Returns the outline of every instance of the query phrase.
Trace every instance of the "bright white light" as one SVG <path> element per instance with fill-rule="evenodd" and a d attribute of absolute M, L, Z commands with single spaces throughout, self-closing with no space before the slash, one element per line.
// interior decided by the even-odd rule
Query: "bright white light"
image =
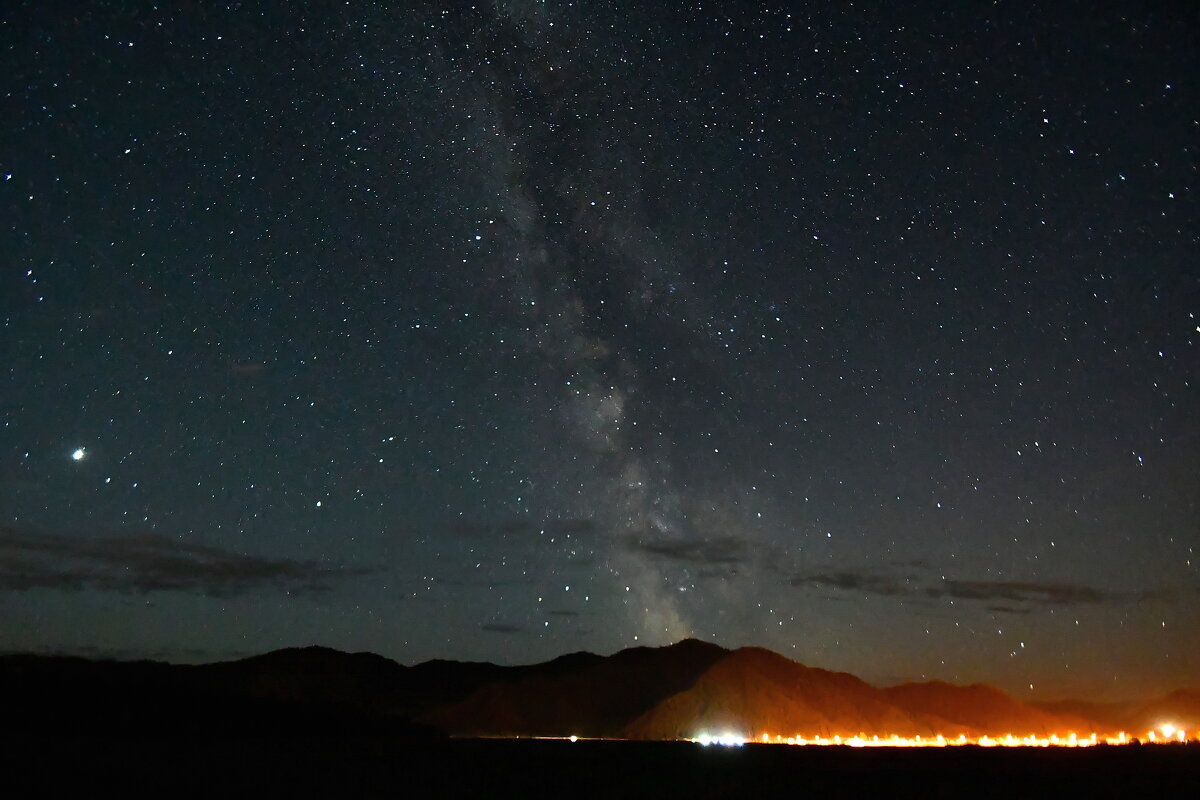
<path fill-rule="evenodd" d="M 570 742 L 574 743 L 578 741 L 578 737 L 576 735 L 572 735 L 568 738 Z"/>
<path fill-rule="evenodd" d="M 1160 729 L 1163 734 L 1165 738 L 1171 738 L 1174 734 L 1176 730 L 1175 726 L 1171 724 L 1163 724 Z"/>
<path fill-rule="evenodd" d="M 86 449 L 82 447 L 79 447 L 72 452 L 71 457 L 74 461 L 80 461 L 84 459 L 86 455 Z"/>
<path fill-rule="evenodd" d="M 716 745 L 727 747 L 742 747 L 746 742 L 746 738 L 728 731 L 720 735 L 711 735 L 707 733 L 702 733 L 694 740 L 703 746 Z"/>

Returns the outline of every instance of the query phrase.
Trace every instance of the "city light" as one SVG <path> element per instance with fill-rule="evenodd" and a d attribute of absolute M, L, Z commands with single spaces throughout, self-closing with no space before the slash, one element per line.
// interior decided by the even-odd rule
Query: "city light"
<path fill-rule="evenodd" d="M 805 736 L 762 733 L 751 740 L 757 743 L 775 745 L 810 746 L 846 746 L 858 748 L 875 747 L 950 747 L 957 746 L 1002 747 L 1064 747 L 1077 748 L 1101 745 L 1124 745 L 1136 742 L 1160 744 L 1200 742 L 1200 729 L 1190 732 L 1165 723 L 1156 730 L 1147 731 L 1139 737 L 1123 731 L 1113 734 L 1090 733 L 1083 735 L 1073 732 L 1062 734 L 1016 734 L 969 736 L 961 733 L 955 736 L 940 734 L 931 736 L 869 735 L 862 733 L 854 735 Z M 692 741 L 705 745 L 741 746 L 746 743 L 746 739 L 728 733 L 718 736 L 702 733 Z"/>

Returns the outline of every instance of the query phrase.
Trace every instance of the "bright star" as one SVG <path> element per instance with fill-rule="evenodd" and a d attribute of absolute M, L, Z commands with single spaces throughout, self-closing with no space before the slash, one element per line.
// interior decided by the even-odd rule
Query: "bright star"
<path fill-rule="evenodd" d="M 71 457 L 74 461 L 79 461 L 83 460 L 86 455 L 86 450 L 82 447 L 76 449 L 72 452 Z"/>

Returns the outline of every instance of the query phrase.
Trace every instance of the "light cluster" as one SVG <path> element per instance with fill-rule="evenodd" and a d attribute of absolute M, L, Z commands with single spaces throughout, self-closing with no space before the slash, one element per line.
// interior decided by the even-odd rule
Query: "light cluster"
<path fill-rule="evenodd" d="M 727 747 L 741 747 L 746 743 L 746 739 L 737 734 L 731 732 L 727 732 L 717 735 L 711 735 L 705 732 L 701 732 L 697 738 L 691 740 L 704 746 L 715 745 Z"/>
<path fill-rule="evenodd" d="M 950 737 L 940 734 L 933 736 L 868 736 L 861 733 L 849 736 L 836 735 L 825 737 L 786 736 L 764 733 L 757 740 L 763 744 L 776 744 L 810 746 L 889 747 L 936 747 L 959 746 L 1002 747 L 1087 747 L 1101 744 L 1114 745 L 1130 744 L 1136 741 L 1154 744 L 1200 742 L 1200 729 L 1191 732 L 1190 737 L 1187 731 L 1165 723 L 1157 730 L 1150 730 L 1138 739 L 1125 732 L 1104 735 L 1094 732 L 1082 736 L 1076 733 L 1041 735 L 1031 734 L 1023 736 L 1014 735 L 969 737 L 965 733 Z M 706 744 L 704 733 L 694 741 Z"/>

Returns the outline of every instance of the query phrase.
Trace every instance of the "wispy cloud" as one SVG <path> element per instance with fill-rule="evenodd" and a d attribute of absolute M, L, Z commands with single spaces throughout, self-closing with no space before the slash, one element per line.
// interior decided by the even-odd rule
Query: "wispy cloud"
<path fill-rule="evenodd" d="M 795 586 L 807 585 L 888 596 L 896 596 L 910 593 L 912 589 L 893 577 L 845 571 L 843 572 L 823 573 L 793 577 L 789 582 Z"/>
<path fill-rule="evenodd" d="M 1071 584 L 1023 582 L 944 580 L 941 586 L 930 587 L 926 591 L 930 597 L 945 597 L 993 602 L 1003 601 L 1039 605 L 1059 605 L 1096 604 L 1155 599 L 1163 597 L 1159 592 L 1128 592 L 1105 590 L 1092 587 Z"/>
<path fill-rule="evenodd" d="M 1019 608 L 1011 606 L 997 605 L 987 606 L 987 610 L 994 613 L 1024 615 L 1032 614 L 1032 609 L 1028 608 Z"/>
<path fill-rule="evenodd" d="M 788 581 L 794 586 L 806 586 L 880 596 L 932 600 L 944 598 L 985 602 L 994 612 L 1017 614 L 1028 613 L 1032 607 L 1119 603 L 1168 598 L 1167 594 L 1151 591 L 1133 592 L 1102 589 L 1090 586 L 1051 582 L 942 580 L 930 583 L 915 576 L 902 577 L 861 570 L 839 571 L 795 575 Z"/>
<path fill-rule="evenodd" d="M 360 568 L 334 568 L 314 561 L 254 556 L 205 545 L 187 543 L 153 533 L 102 537 L 71 536 L 40 533 L 0 526 L 0 590 L 21 591 L 42 588 L 75 591 L 90 589 L 132 593 L 170 591 L 229 597 L 269 588 L 305 593 L 328 591 L 336 580 L 374 571 Z"/>
<path fill-rule="evenodd" d="M 214 650 L 193 647 L 133 649 L 129 648 L 114 648 L 75 644 L 60 646 L 44 646 L 31 649 L 0 649 L 0 656 L 21 655 L 31 654 L 48 657 L 69 657 L 108 661 L 135 661 L 146 660 L 176 662 L 199 664 L 242 659 L 255 655 L 253 651 L 228 649 Z"/>
<path fill-rule="evenodd" d="M 749 556 L 747 543 L 742 539 L 734 537 L 721 537 L 701 539 L 690 539 L 659 537 L 631 536 L 625 538 L 625 547 L 630 551 L 671 560 L 705 566 L 735 565 L 744 563 Z"/>

